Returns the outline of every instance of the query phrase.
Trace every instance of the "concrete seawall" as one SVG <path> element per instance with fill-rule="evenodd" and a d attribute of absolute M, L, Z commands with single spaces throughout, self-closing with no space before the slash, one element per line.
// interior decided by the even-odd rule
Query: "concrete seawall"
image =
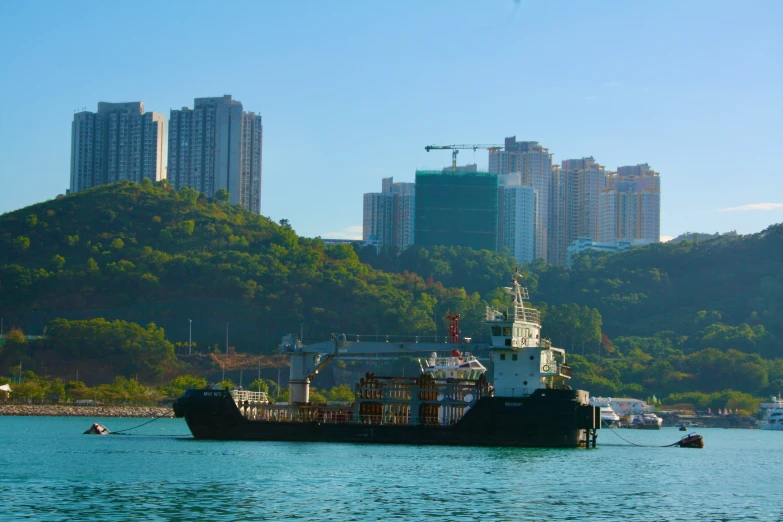
<path fill-rule="evenodd" d="M 139 418 L 170 417 L 174 416 L 172 408 L 156 407 L 105 406 L 78 406 L 56 405 L 0 405 L 0 416 L 66 416 L 89 417 L 134 417 Z"/>

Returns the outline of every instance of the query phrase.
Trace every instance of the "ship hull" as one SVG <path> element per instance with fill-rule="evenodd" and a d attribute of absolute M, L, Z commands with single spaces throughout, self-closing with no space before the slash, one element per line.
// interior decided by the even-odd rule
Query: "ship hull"
<path fill-rule="evenodd" d="M 174 404 L 176 415 L 185 419 L 194 437 L 198 439 L 273 441 L 327 442 L 470 446 L 563 447 L 587 446 L 590 431 L 600 428 L 600 409 L 592 406 L 580 404 L 574 391 L 566 390 L 544 390 L 525 398 L 483 397 L 457 423 L 448 426 L 373 424 L 357 422 L 337 423 L 302 422 L 283 422 L 271 420 L 249 420 L 243 416 L 228 392 L 204 390 L 190 390 Z"/>

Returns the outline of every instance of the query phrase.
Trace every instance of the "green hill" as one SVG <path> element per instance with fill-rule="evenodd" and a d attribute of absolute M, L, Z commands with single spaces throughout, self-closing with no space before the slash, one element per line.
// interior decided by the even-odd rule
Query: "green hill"
<path fill-rule="evenodd" d="M 282 335 L 303 331 L 305 340 L 324 340 L 332 333 L 418 335 L 446 335 L 446 311 L 460 312 L 462 334 L 478 340 L 487 339 L 482 322 L 486 302 L 505 307 L 509 299 L 500 287 L 507 286 L 516 263 L 506 255 L 453 247 L 413 248 L 400 254 L 339 246 L 328 247 L 319 239 L 299 238 L 284 219 L 280 224 L 186 189 L 120 182 L 49 201 L 0 216 L 0 314 L 6 327 L 19 327 L 27 334 L 42 334 L 47 325 L 57 337 L 28 348 L 17 346 L 0 351 L 0 373 L 26 355 L 34 365 L 36 354 L 48 351 L 58 356 L 93 360 L 129 377 L 132 370 L 158 375 L 166 365 L 176 365 L 173 344 L 187 342 L 190 323 L 197 352 L 225 351 L 226 341 L 240 353 L 273 354 Z M 599 394 L 664 395 L 697 391 L 714 394 L 732 389 L 759 396 L 783 389 L 783 226 L 777 225 L 751 236 L 726 235 L 707 241 L 658 244 L 613 255 L 581 256 L 573 269 L 533 263 L 523 268 L 533 301 L 542 310 L 544 333 L 569 351 L 576 378 L 574 384 Z M 72 321 L 99 318 L 109 323 Z"/>
<path fill-rule="evenodd" d="M 576 368 L 574 384 L 600 394 L 659 395 L 697 391 L 716 393 L 730 388 L 757 395 L 783 392 L 783 225 L 779 224 L 753 235 L 728 234 L 705 241 L 684 241 L 674 244 L 656 244 L 615 254 L 587 254 L 579 257 L 572 269 L 535 262 L 523 267 L 533 303 L 543 311 L 543 330 L 558 345 L 570 350 Z M 505 256 L 455 247 L 413 248 L 398 255 L 394 252 L 375 253 L 373 249 L 359 249 L 360 260 L 396 273 L 415 272 L 430 280 L 466 281 L 468 291 L 481 291 L 489 300 L 499 295 L 487 290 L 503 285 L 514 264 Z M 486 273 L 493 274 L 488 281 L 481 278 Z M 603 335 L 595 336 L 596 325 Z"/>
<path fill-rule="evenodd" d="M 135 184 L 119 182 L 49 201 L 0 216 L 0 313 L 7 327 L 16 325 L 29 334 L 40 334 L 52 318 L 85 319 L 100 317 L 161 325 L 171 341 L 187 341 L 190 318 L 194 340 L 201 350 L 225 349 L 227 328 L 229 344 L 244 352 L 267 353 L 274 351 L 282 335 L 303 330 L 306 339 L 326 339 L 331 332 L 430 335 L 445 331 L 443 316 L 449 308 L 465 314 L 465 335 L 480 331 L 483 311 L 479 297 L 409 274 L 386 274 L 361 263 L 350 246 L 325 246 L 322 240 L 299 238 L 285 221 L 280 225 L 225 203 L 209 200 L 190 189 L 175 191 L 165 185 Z"/>

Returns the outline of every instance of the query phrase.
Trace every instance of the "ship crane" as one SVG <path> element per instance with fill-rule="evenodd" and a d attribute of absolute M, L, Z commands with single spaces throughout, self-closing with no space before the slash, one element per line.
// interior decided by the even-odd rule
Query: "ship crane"
<path fill-rule="evenodd" d="M 461 144 L 459 145 L 431 145 L 425 146 L 425 150 L 428 152 L 432 150 L 452 150 L 452 171 L 456 171 L 457 161 L 457 156 L 460 150 L 473 150 L 474 152 L 479 149 L 486 149 L 491 151 L 503 149 L 504 145 L 486 144 Z"/>

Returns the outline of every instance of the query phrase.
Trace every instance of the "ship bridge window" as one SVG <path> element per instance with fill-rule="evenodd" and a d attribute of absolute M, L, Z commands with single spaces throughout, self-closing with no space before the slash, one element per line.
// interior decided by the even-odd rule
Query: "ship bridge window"
<path fill-rule="evenodd" d="M 500 360 L 505 360 L 506 356 L 505 354 L 500 354 Z"/>
<path fill-rule="evenodd" d="M 518 355 L 516 354 L 512 354 L 512 359 L 513 361 L 517 361 L 518 359 Z"/>
<path fill-rule="evenodd" d="M 501 327 L 499 326 L 492 326 L 491 329 L 492 336 L 500 336 L 501 334 Z"/>
<path fill-rule="evenodd" d="M 503 335 L 506 336 L 511 336 L 511 327 L 509 326 L 505 327 L 503 327 Z"/>

